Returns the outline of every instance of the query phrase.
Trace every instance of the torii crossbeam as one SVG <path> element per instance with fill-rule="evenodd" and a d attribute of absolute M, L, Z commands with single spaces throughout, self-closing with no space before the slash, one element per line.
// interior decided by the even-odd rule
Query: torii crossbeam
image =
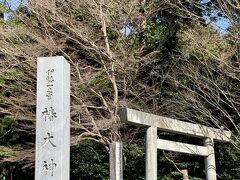
<path fill-rule="evenodd" d="M 122 122 L 127 123 L 148 127 L 146 134 L 146 180 L 157 180 L 157 149 L 159 149 L 190 154 L 196 155 L 203 156 L 205 161 L 206 179 L 209 180 L 216 180 L 216 170 L 214 148 L 214 140 L 222 142 L 229 142 L 231 137 L 231 132 L 222 129 L 218 129 L 197 124 L 181 121 L 174 119 L 164 117 L 127 108 L 121 108 L 118 113 L 120 118 Z M 157 130 L 163 131 L 195 137 L 202 138 L 203 140 L 204 146 L 200 146 L 183 143 L 160 139 L 157 138 Z"/>

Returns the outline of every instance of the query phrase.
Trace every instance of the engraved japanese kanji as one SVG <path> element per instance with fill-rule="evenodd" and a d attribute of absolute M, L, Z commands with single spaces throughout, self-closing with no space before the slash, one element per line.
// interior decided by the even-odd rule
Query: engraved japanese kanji
<path fill-rule="evenodd" d="M 53 72 L 54 74 L 54 69 L 49 69 L 47 70 L 47 74 L 46 81 L 47 79 L 47 84 L 46 87 L 47 85 L 46 97 L 49 99 L 47 100 L 51 100 L 51 99 L 53 95 L 53 88 L 52 90 L 53 86 L 54 79 Z"/>
<path fill-rule="evenodd" d="M 54 172 L 57 166 L 57 165 L 52 158 L 50 162 L 44 161 L 43 162 L 43 171 L 45 174 L 46 175 L 54 176 Z"/>
<path fill-rule="evenodd" d="M 55 138 L 52 136 L 54 135 L 50 135 L 52 134 L 48 132 L 46 137 L 44 137 L 45 143 L 42 145 L 44 146 L 48 144 L 49 143 L 53 146 L 51 147 L 56 147 L 56 146 L 52 141 L 51 139 Z"/>
<path fill-rule="evenodd" d="M 57 118 L 57 114 L 53 108 L 53 107 L 48 108 L 50 109 L 47 108 L 46 107 L 42 113 L 42 117 L 43 116 L 45 121 L 50 120 L 48 121 L 53 121 L 55 117 L 56 118 Z"/>

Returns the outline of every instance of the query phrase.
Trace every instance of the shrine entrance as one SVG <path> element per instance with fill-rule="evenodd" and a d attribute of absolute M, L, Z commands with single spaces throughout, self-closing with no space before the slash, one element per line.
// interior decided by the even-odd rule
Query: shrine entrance
<path fill-rule="evenodd" d="M 62 56 L 53 57 L 38 58 L 37 87 L 37 110 L 36 133 L 36 143 L 35 180 L 49 179 L 54 180 L 64 179 L 69 179 L 70 163 L 70 65 Z M 146 134 L 146 180 L 157 180 L 157 149 L 203 156 L 205 161 L 206 180 L 217 180 L 214 147 L 214 141 L 229 142 L 231 137 L 231 132 L 222 129 L 218 129 L 197 124 L 177 120 L 143 112 L 127 108 L 121 108 L 118 113 L 122 122 L 147 127 Z M 110 180 L 123 180 L 122 155 L 122 143 L 115 142 L 110 145 Z M 173 133 L 196 137 L 203 140 L 203 146 L 189 144 L 161 139 L 157 137 L 157 130 Z"/>
<path fill-rule="evenodd" d="M 226 130 L 218 129 L 201 125 L 177 120 L 139 111 L 127 108 L 121 108 L 119 111 L 119 115 L 122 122 L 125 123 L 134 124 L 140 126 L 147 126 L 146 137 L 146 161 L 145 165 L 146 171 L 146 180 L 157 180 L 157 149 L 176 152 L 185 153 L 204 157 L 205 164 L 206 180 L 217 180 L 214 147 L 214 141 L 225 142 L 229 142 L 231 137 L 231 132 Z M 203 146 L 189 144 L 166 140 L 157 138 L 157 130 L 173 133 L 185 135 L 198 138 L 203 141 Z"/>

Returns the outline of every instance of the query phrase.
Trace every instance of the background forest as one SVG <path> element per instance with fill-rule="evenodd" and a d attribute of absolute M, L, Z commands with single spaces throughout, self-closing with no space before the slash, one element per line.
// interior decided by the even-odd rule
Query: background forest
<path fill-rule="evenodd" d="M 227 180 L 240 180 L 240 35 L 240 0 L 79 0 L 27 0 L 19 3 L 16 9 L 11 9 L 9 1 L 5 0 L 0 3 L 0 180 L 4 176 L 8 179 L 21 180 L 34 179 L 35 118 L 36 108 L 36 63 L 37 57 L 62 55 L 71 63 L 71 180 L 109 179 L 108 144 L 114 141 L 122 141 L 124 145 L 124 180 L 139 180 L 144 179 L 144 136 L 145 129 L 121 124 L 117 115 L 117 109 L 122 106 L 177 119 L 232 131 L 232 142 L 228 144 L 215 144 L 218 179 Z M 204 165 L 203 158 L 167 152 L 158 151 L 158 177 L 162 180 L 176 180 L 182 178 L 180 169 L 188 169 L 191 180 L 204 180 Z M 193 144 L 202 144 L 197 139 L 167 133 L 159 132 L 159 136 Z"/>

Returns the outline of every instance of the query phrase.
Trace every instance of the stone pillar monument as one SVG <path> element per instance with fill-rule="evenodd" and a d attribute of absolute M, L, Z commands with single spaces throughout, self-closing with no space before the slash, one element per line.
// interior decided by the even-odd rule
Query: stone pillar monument
<path fill-rule="evenodd" d="M 35 173 L 35 180 L 69 180 L 70 154 L 70 66 L 68 62 L 63 57 L 59 56 L 57 57 L 44 57 L 38 58 L 37 67 L 37 105 L 36 128 L 36 150 Z"/>

